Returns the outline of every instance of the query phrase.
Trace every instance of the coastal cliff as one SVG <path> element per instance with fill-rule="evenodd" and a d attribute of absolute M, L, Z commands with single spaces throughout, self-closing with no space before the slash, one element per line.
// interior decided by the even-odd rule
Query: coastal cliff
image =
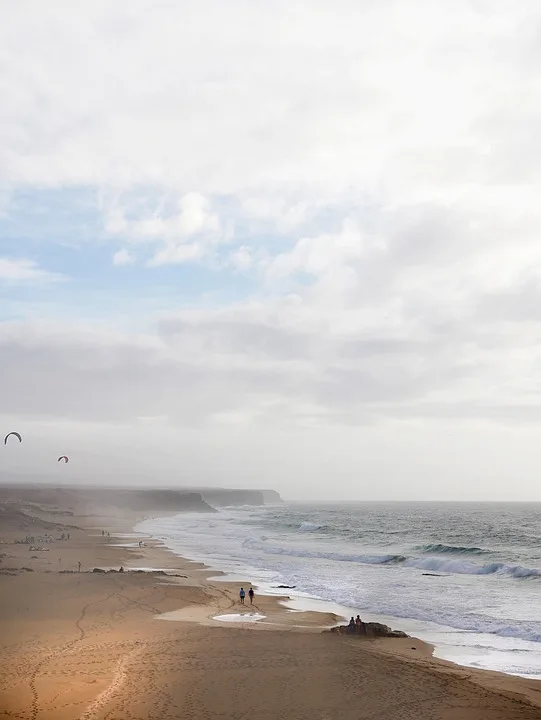
<path fill-rule="evenodd" d="M 260 506 L 268 504 L 277 504 L 283 502 L 280 496 L 276 491 L 270 490 L 227 489 L 219 488 L 206 487 L 204 488 L 190 488 L 190 491 L 196 491 L 201 493 L 204 501 L 215 507 L 234 506 L 251 505 L 256 506 Z"/>
<path fill-rule="evenodd" d="M 265 504 L 263 492 L 258 490 L 214 489 L 202 489 L 201 493 L 205 501 L 214 506 L 231 506 L 252 505 L 257 506 Z"/>
<path fill-rule="evenodd" d="M 262 490 L 265 505 L 283 504 L 283 500 L 278 492 L 274 490 Z"/>
<path fill-rule="evenodd" d="M 61 487 L 25 484 L 0 485 L 0 503 L 4 492 L 16 497 L 22 502 L 34 501 L 47 505 L 49 513 L 60 498 L 65 505 L 80 506 L 81 501 L 85 502 L 88 511 L 106 507 L 148 512 L 161 511 L 214 513 L 218 507 L 247 505 L 262 506 L 269 504 L 278 504 L 283 502 L 278 492 L 271 490 L 258 490 L 186 487 L 179 488 L 119 487 Z"/>
<path fill-rule="evenodd" d="M 190 512 L 213 513 L 218 511 L 205 501 L 200 492 L 162 488 L 118 488 L 104 487 L 82 488 L 20 485 L 16 486 L 0 486 L 0 503 L 5 495 L 14 497 L 20 502 L 31 501 L 47 506 L 47 511 L 51 512 L 60 502 L 73 508 L 84 506 L 86 512 L 94 512 L 98 509 L 108 508 L 112 512 L 122 510 L 141 512 Z"/>
<path fill-rule="evenodd" d="M 188 492 L 181 490 L 158 489 L 154 490 L 133 490 L 124 492 L 118 491 L 118 498 L 121 502 L 123 507 L 134 510 L 155 511 L 164 510 L 168 510 L 176 512 L 188 512 L 217 513 L 216 509 L 207 503 L 199 492 Z"/>

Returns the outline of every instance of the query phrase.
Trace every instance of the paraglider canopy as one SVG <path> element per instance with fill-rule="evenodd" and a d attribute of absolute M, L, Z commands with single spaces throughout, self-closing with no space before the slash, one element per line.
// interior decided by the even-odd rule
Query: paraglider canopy
<path fill-rule="evenodd" d="M 7 434 L 4 439 L 4 443 L 6 446 L 9 437 L 13 435 L 19 439 L 19 442 L 22 442 L 22 438 L 20 434 L 17 432 L 11 432 Z"/>
<path fill-rule="evenodd" d="M 67 456 L 60 456 L 57 462 L 61 462 L 59 461 L 64 460 L 65 463 L 68 463 L 69 461 L 69 460 Z"/>

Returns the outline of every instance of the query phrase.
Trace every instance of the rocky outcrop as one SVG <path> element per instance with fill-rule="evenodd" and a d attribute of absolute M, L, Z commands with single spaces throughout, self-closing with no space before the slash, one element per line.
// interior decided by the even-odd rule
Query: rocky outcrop
<path fill-rule="evenodd" d="M 231 488 L 232 489 L 204 486 L 206 487 L 187 487 L 183 488 L 184 491 L 195 492 L 200 492 L 204 500 L 212 506 L 216 507 L 237 506 L 249 505 L 258 506 L 269 504 L 278 504 L 283 502 L 280 496 L 276 491 L 270 490 L 247 489 Z"/>
<path fill-rule="evenodd" d="M 182 490 L 157 488 L 151 489 L 97 488 L 84 491 L 84 497 L 87 502 L 92 504 L 88 509 L 107 507 L 111 512 L 116 508 L 123 510 L 141 511 L 150 513 L 155 512 L 170 512 L 175 513 L 190 512 L 213 513 L 218 512 L 204 500 L 201 493 Z"/>
<path fill-rule="evenodd" d="M 196 492 L 187 492 L 180 490 L 157 489 L 155 490 L 147 490 L 133 491 L 126 493 L 123 499 L 125 506 L 132 509 L 148 511 L 159 510 L 170 510 L 176 512 L 190 512 L 213 513 L 218 512 L 205 501 L 200 493 Z"/>
<path fill-rule="evenodd" d="M 211 505 L 216 507 L 249 505 L 260 506 L 265 504 L 263 492 L 259 490 L 224 489 L 206 488 L 202 488 L 201 493 L 205 501 Z"/>
<path fill-rule="evenodd" d="M 380 623 L 372 622 L 365 623 L 361 622 L 360 629 L 355 628 L 355 632 L 350 632 L 348 625 L 339 626 L 331 628 L 330 632 L 337 634 L 359 637 L 376 638 L 405 638 L 410 637 L 402 631 L 396 631 L 385 625 Z"/>
<path fill-rule="evenodd" d="M 283 500 L 278 492 L 274 490 L 263 490 L 262 493 L 263 493 L 264 503 L 267 505 L 283 504 Z"/>

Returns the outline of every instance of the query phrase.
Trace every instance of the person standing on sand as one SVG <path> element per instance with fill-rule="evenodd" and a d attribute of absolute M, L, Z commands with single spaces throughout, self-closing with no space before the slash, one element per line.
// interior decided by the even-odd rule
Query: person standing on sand
<path fill-rule="evenodd" d="M 254 591 L 252 587 L 250 587 L 249 592 L 250 603 L 252 606 L 253 602 L 254 596 Z"/>
<path fill-rule="evenodd" d="M 82 562 L 78 561 L 78 572 L 82 571 L 81 570 L 81 563 Z"/>
<path fill-rule="evenodd" d="M 240 603 L 243 604 L 244 604 L 245 596 L 245 592 L 243 587 L 241 587 L 239 595 L 240 597 Z"/>

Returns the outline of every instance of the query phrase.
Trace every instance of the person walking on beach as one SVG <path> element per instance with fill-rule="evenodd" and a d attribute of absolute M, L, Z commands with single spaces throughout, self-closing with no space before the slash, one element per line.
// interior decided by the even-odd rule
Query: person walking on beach
<path fill-rule="evenodd" d="M 82 562 L 78 561 L 78 572 L 82 571 L 81 570 L 81 563 Z"/>
<path fill-rule="evenodd" d="M 249 594 L 250 602 L 251 606 L 253 603 L 254 595 L 254 591 L 252 587 L 250 587 L 248 594 Z"/>
<path fill-rule="evenodd" d="M 243 587 L 241 587 L 239 595 L 240 597 L 240 603 L 243 604 L 244 604 L 245 596 L 245 592 Z"/>

